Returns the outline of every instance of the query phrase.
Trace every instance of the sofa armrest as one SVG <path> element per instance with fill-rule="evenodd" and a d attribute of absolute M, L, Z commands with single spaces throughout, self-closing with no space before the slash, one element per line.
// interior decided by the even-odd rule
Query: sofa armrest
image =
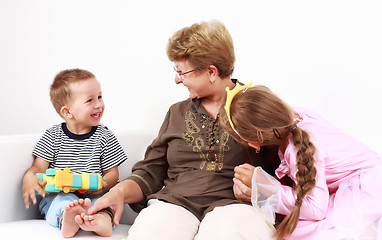
<path fill-rule="evenodd" d="M 39 207 L 31 205 L 28 211 L 25 207 L 22 195 L 22 179 L 25 172 L 31 165 L 33 161 L 32 151 L 34 146 L 38 139 L 38 135 L 17 135 L 13 136 L 0 136 L 0 160 L 3 166 L 2 177 L 1 176 L 0 188 L 4 197 L 0 198 L 0 203 L 3 207 L 2 214 L 0 214 L 0 223 L 5 222 L 21 220 L 41 218 L 38 208 Z"/>
<path fill-rule="evenodd" d="M 42 218 L 37 206 L 32 205 L 26 211 L 22 195 L 22 179 L 25 172 L 31 165 L 33 161 L 32 151 L 36 143 L 42 135 L 35 134 L 33 135 L 22 135 L 0 136 L 0 160 L 3 165 L 2 175 L 0 185 L 4 197 L 0 198 L 0 203 L 3 207 L 2 214 L 0 214 L 0 223 L 22 220 L 34 219 L 38 219 Z M 128 160 L 119 166 L 120 180 L 121 182 L 131 173 L 131 169 L 135 162 L 143 159 L 145 151 L 156 135 L 147 131 L 122 131 L 120 132 L 115 132 L 116 137 L 126 153 Z M 129 205 L 125 204 L 125 209 L 120 222 L 127 224 L 132 224 L 137 214 L 130 209 Z"/>

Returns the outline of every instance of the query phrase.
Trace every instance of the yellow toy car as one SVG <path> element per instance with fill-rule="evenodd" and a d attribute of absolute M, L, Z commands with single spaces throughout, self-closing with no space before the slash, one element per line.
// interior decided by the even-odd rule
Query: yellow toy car
<path fill-rule="evenodd" d="M 86 191 L 93 190 L 97 190 L 101 189 L 102 185 L 102 178 L 99 174 L 83 173 L 82 174 L 70 173 L 70 168 L 66 168 L 63 170 L 56 169 L 54 168 L 46 169 L 46 173 L 36 173 L 35 175 L 46 182 L 44 190 L 47 193 L 56 193 L 61 191 L 65 193 L 78 191 L 83 194 Z"/>

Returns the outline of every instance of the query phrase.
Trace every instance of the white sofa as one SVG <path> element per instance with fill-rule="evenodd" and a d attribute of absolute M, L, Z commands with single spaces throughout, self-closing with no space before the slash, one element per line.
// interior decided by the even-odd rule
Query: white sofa
<path fill-rule="evenodd" d="M 31 166 L 33 159 L 31 152 L 35 144 L 41 135 L 36 134 L 34 135 L 22 135 L 0 136 L 0 159 L 2 166 L 0 187 L 2 194 L 0 201 L 1 210 L 0 213 L 0 239 L 62 239 L 61 234 L 59 230 L 49 225 L 41 216 L 38 209 L 38 205 L 34 206 L 32 205 L 28 211 L 25 207 L 22 196 L 22 178 L 26 170 Z M 137 161 L 143 159 L 144 153 L 147 147 L 155 137 L 155 132 L 129 131 L 123 132 L 114 132 L 125 151 L 128 157 L 127 161 L 119 166 L 120 178 L 121 181 L 130 174 L 132 165 Z M 127 236 L 127 232 L 134 220 L 137 214 L 130 209 L 128 205 L 126 205 L 121 219 L 121 223 L 114 231 L 112 236 L 107 238 L 98 237 L 95 233 L 80 231 L 76 234 L 75 239 L 93 239 L 97 238 L 104 239 L 123 239 Z"/>

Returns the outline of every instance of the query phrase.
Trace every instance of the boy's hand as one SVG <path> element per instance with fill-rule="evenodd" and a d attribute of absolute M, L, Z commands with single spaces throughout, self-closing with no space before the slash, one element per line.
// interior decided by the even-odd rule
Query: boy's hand
<path fill-rule="evenodd" d="M 23 185 L 22 189 L 24 201 L 26 208 L 28 209 L 30 205 L 30 198 L 35 205 L 37 202 L 35 194 L 36 190 L 42 197 L 46 197 L 45 196 L 43 189 L 47 183 L 35 175 L 35 173 L 42 173 L 46 171 L 46 170 L 49 166 L 49 162 L 42 159 L 38 157 L 36 157 L 32 165 L 26 172 L 23 179 Z"/>
<path fill-rule="evenodd" d="M 31 172 L 27 172 L 24 177 L 23 180 L 23 185 L 22 189 L 24 201 L 26 207 L 28 210 L 30 205 L 30 201 L 31 199 L 34 205 L 37 203 L 35 192 L 37 191 L 42 197 L 46 197 L 43 188 L 44 188 L 46 184 L 47 183 L 35 175 Z"/>
<path fill-rule="evenodd" d="M 107 188 L 107 183 L 102 177 L 102 184 L 101 189 L 97 190 L 86 191 L 86 194 L 92 196 L 97 196 L 103 193 L 105 191 L 103 190 Z"/>

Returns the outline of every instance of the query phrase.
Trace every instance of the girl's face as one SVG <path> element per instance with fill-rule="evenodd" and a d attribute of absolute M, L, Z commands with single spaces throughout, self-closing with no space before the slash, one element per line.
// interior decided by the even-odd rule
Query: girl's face
<path fill-rule="evenodd" d="M 177 84 L 181 83 L 188 88 L 189 92 L 189 97 L 193 99 L 198 98 L 203 98 L 211 94 L 209 90 L 210 83 L 209 76 L 207 73 L 207 70 L 194 70 L 195 68 L 191 65 L 185 60 L 178 60 L 174 61 L 174 68 L 177 73 L 175 77 L 175 83 Z"/>
<path fill-rule="evenodd" d="M 72 128 L 78 129 L 82 129 L 85 131 L 90 130 L 93 126 L 97 126 L 99 124 L 105 108 L 105 105 L 102 98 L 102 93 L 100 83 L 94 78 L 90 78 L 90 79 L 70 84 L 71 92 L 71 96 L 67 106 L 66 106 L 71 116 L 70 121 Z"/>

